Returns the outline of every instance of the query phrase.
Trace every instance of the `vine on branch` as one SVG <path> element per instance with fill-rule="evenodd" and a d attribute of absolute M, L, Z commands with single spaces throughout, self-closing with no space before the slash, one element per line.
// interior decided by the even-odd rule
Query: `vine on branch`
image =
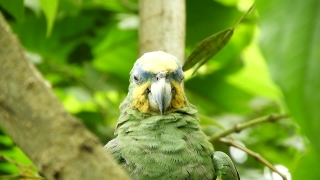
<path fill-rule="evenodd" d="M 25 165 L 21 164 L 6 156 L 2 154 L 0 154 L 0 159 L 12 164 L 16 166 L 16 167 L 19 171 L 19 174 L 2 175 L 1 174 L 0 179 L 24 179 L 26 180 L 37 179 L 41 180 L 44 179 L 43 177 L 39 176 L 35 169 L 35 167 L 31 165 Z"/>

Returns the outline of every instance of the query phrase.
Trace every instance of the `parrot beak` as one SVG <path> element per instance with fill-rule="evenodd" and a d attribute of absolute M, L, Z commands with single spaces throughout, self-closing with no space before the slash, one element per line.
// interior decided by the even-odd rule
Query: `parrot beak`
<path fill-rule="evenodd" d="M 172 96 L 172 90 L 170 82 L 167 80 L 166 76 L 166 72 L 159 72 L 161 73 L 157 74 L 156 79 L 151 85 L 150 90 L 151 91 L 149 99 L 151 106 L 154 107 L 158 108 L 162 116 L 164 114 L 166 110 L 169 106 L 171 102 Z"/>

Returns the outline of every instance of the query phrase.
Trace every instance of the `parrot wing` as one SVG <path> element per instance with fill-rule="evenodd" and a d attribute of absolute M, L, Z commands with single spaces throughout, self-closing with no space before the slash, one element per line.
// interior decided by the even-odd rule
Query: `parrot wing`
<path fill-rule="evenodd" d="M 104 147 L 105 151 L 106 150 L 113 155 L 114 159 L 119 163 L 121 164 L 122 162 L 122 158 L 120 154 L 119 148 L 118 147 L 118 143 L 119 143 L 117 138 L 113 139 L 107 143 Z"/>
<path fill-rule="evenodd" d="M 215 151 L 212 155 L 213 163 L 216 175 L 216 180 L 240 180 L 240 177 L 238 172 L 235 166 L 232 161 L 228 155 L 224 153 L 219 151 Z"/>

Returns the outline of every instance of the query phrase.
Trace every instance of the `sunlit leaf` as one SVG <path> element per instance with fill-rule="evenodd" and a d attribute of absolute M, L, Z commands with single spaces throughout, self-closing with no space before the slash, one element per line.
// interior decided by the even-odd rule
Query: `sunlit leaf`
<path fill-rule="evenodd" d="M 281 93 L 279 89 L 271 79 L 266 63 L 263 58 L 259 49 L 256 44 L 252 44 L 246 48 L 242 55 L 245 66 L 240 70 L 226 77 L 227 81 L 231 84 L 245 91 L 254 95 L 266 97 L 276 100 L 281 97 Z"/>
<path fill-rule="evenodd" d="M 58 4 L 59 0 L 49 0 L 51 1 L 45 0 L 39 0 L 40 2 L 41 8 L 43 11 L 45 15 L 47 22 L 47 34 L 46 32 L 47 37 L 50 36 L 53 28 L 54 22 L 55 20 L 58 7 Z"/>
<path fill-rule="evenodd" d="M 137 58 L 137 35 L 136 30 L 121 30 L 116 27 L 112 27 L 107 33 L 104 39 L 102 39 L 99 43 L 95 45 L 94 50 L 94 54 L 96 58 L 93 61 L 93 66 L 99 70 L 105 72 L 107 72 L 116 76 L 120 79 L 121 78 L 124 82 L 128 83 L 129 73 L 133 65 Z"/>

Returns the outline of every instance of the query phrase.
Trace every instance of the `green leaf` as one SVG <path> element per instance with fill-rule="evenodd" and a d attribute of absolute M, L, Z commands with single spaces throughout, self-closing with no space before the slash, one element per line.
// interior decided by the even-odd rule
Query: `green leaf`
<path fill-rule="evenodd" d="M 58 7 L 58 0 L 39 0 L 40 2 L 41 8 L 43 11 L 45 15 L 47 22 L 47 32 L 46 34 L 48 38 L 51 34 L 53 27 L 57 11 Z"/>
<path fill-rule="evenodd" d="M 249 102 L 252 98 L 252 95 L 244 91 L 229 83 L 225 80 L 223 75 L 221 75 L 215 73 L 205 76 L 197 76 L 185 82 L 186 91 L 190 92 L 193 94 L 187 93 L 189 94 L 188 99 L 197 106 L 202 109 L 201 104 L 194 102 L 199 102 L 200 99 L 203 99 L 210 103 L 203 108 L 209 109 L 208 113 L 213 113 L 215 114 L 222 111 L 227 111 L 231 113 L 247 113 L 251 111 L 249 106 Z M 192 94 L 198 98 L 196 99 L 192 98 Z"/>
<path fill-rule="evenodd" d="M 197 64 L 193 72 L 193 74 L 204 64 L 212 57 L 218 53 L 229 41 L 233 34 L 234 30 L 238 25 L 251 11 L 254 7 L 254 5 L 252 5 L 249 9 L 236 23 L 232 28 L 229 28 L 214 34 L 210 36 L 201 42 L 192 52 L 188 57 L 183 66 L 183 70 L 185 71 L 191 68 L 196 64 Z"/>
<path fill-rule="evenodd" d="M 193 73 L 193 74 L 204 64 L 213 56 L 219 52 L 227 43 L 230 39 L 232 35 L 234 30 L 233 28 L 229 28 L 219 32 L 207 38 L 200 43 L 192 52 L 188 57 L 184 65 L 183 66 L 183 70 L 185 71 L 189 69 L 195 65 L 195 64 L 199 63 L 196 67 Z"/>
<path fill-rule="evenodd" d="M 23 0 L 0 0 L 0 6 L 4 9 L 10 14 L 18 21 L 21 21 L 23 17 L 24 11 L 24 9 Z"/>
<path fill-rule="evenodd" d="M 111 29 L 107 33 L 108 35 L 98 43 L 96 45 L 94 48 L 94 52 L 95 58 L 93 61 L 93 66 L 99 70 L 105 72 L 112 74 L 118 77 L 124 81 L 124 82 L 128 82 L 129 77 L 129 73 L 133 65 L 137 58 L 137 34 L 136 30 L 121 30 L 116 27 L 111 27 L 110 25 Z"/>
<path fill-rule="evenodd" d="M 320 130 L 320 97 L 319 93 L 320 85 L 319 75 L 320 69 L 320 63 L 319 59 L 320 55 L 320 1 L 316 0 L 308 0 L 304 1 L 296 0 L 271 0 L 267 1 L 258 1 L 258 7 L 261 18 L 261 44 L 262 50 L 268 62 L 272 76 L 275 81 L 280 87 L 284 95 L 286 104 L 295 121 L 300 125 L 302 131 L 308 138 L 315 151 L 320 153 L 320 142 L 318 137 Z M 301 176 L 296 179 L 306 179 Z M 320 176 L 320 172 L 317 171 L 318 175 Z M 317 152 L 318 159 L 320 158 Z"/>
<path fill-rule="evenodd" d="M 226 77 L 226 80 L 231 84 L 253 95 L 267 97 L 277 101 L 281 97 L 281 93 L 279 89 L 271 79 L 270 76 L 267 65 L 261 54 L 260 50 L 256 43 L 252 43 L 245 50 L 242 55 L 244 63 L 244 67 L 238 71 Z"/>
<path fill-rule="evenodd" d="M 211 0 L 186 0 L 186 47 L 190 50 L 194 49 L 201 41 L 215 33 L 220 31 L 229 27 L 233 27 L 235 23 L 243 13 L 235 6 L 225 6 L 215 1 Z"/>
<path fill-rule="evenodd" d="M 300 157 L 298 163 L 295 163 L 296 166 L 292 168 L 294 169 L 293 179 L 315 179 L 319 179 L 319 169 L 318 165 L 320 160 L 315 158 L 318 153 L 311 149 L 309 149 L 309 150 L 307 153 Z"/>
<path fill-rule="evenodd" d="M 201 126 L 207 125 L 211 125 L 217 127 L 222 130 L 225 130 L 224 126 L 222 126 L 219 122 L 212 118 L 200 113 L 198 113 L 199 119 L 200 117 L 200 122 Z"/>

